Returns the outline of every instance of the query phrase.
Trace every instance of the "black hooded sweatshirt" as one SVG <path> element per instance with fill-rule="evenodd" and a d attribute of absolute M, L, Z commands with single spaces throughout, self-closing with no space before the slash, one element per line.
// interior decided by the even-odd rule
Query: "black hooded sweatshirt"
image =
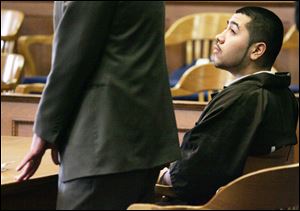
<path fill-rule="evenodd" d="M 287 145 L 293 145 L 297 143 L 296 133 L 296 129 L 298 117 L 298 101 L 288 87 L 290 83 L 290 73 L 280 73 L 272 74 L 263 72 L 245 77 L 231 84 L 215 96 L 207 106 L 196 123 L 195 127 L 185 134 L 181 147 L 182 159 L 171 164 L 170 169 L 170 173 L 172 184 L 177 195 L 189 204 L 195 204 L 204 203 L 213 196 L 218 188 L 226 184 L 236 178 L 242 175 L 243 169 L 248 155 L 258 155 L 270 153 L 272 147 L 277 149 Z"/>

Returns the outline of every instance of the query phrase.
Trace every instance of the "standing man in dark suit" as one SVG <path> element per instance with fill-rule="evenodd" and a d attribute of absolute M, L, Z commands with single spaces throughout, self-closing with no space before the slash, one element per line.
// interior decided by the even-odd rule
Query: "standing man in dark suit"
<path fill-rule="evenodd" d="M 106 1 L 56 1 L 55 6 L 55 35 L 53 45 L 53 54 L 52 67 L 45 90 L 42 96 L 35 122 L 33 140 L 31 149 L 18 168 L 21 173 L 18 178 L 18 182 L 29 179 L 38 168 L 43 155 L 47 148 L 52 148 L 54 162 L 59 163 L 55 151 L 59 153 L 60 170 L 59 175 L 58 202 L 57 209 L 125 209 L 133 202 L 150 202 L 154 195 L 154 187 L 160 168 L 164 165 L 179 158 L 179 150 L 177 132 L 171 98 L 165 61 L 164 38 L 164 2 Z"/>

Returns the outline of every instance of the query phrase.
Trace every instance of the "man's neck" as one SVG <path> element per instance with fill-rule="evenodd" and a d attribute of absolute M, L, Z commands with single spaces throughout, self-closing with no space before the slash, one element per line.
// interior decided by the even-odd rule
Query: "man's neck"
<path fill-rule="evenodd" d="M 239 78 L 244 76 L 251 75 L 257 72 L 266 71 L 267 69 L 251 65 L 248 66 L 242 69 L 236 70 L 229 70 L 229 72 L 230 72 L 236 77 L 234 78 Z"/>
<path fill-rule="evenodd" d="M 226 84 L 225 87 L 227 87 L 232 84 L 235 83 L 243 78 L 244 78 L 251 75 L 263 73 L 275 74 L 275 71 L 271 71 L 266 69 L 262 69 L 258 71 L 252 71 L 248 74 L 244 74 L 242 75 L 238 74 L 234 74 L 235 78 L 234 76 L 235 79 Z"/>

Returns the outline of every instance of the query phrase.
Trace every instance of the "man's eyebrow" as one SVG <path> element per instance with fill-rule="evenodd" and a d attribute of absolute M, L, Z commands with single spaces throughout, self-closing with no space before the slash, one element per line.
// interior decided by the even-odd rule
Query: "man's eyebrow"
<path fill-rule="evenodd" d="M 237 28 L 240 29 L 239 24 L 233 21 L 229 21 L 231 22 L 227 21 L 228 26 L 230 24 L 231 25 L 233 25 L 231 24 L 236 25 Z"/>

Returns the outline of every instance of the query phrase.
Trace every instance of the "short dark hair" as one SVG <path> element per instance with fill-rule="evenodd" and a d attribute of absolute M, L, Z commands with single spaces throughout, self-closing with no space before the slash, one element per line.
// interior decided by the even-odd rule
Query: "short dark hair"
<path fill-rule="evenodd" d="M 282 22 L 278 16 L 271 11 L 267 9 L 260 7 L 244 7 L 237 10 L 236 9 L 236 13 L 240 13 L 249 16 L 252 20 L 246 24 L 246 27 L 249 32 L 250 39 L 249 40 L 249 45 L 258 42 L 264 42 L 266 45 L 266 51 L 259 60 L 258 58 L 257 64 L 261 67 L 270 69 L 273 65 L 281 49 L 282 45 L 284 30 Z"/>

